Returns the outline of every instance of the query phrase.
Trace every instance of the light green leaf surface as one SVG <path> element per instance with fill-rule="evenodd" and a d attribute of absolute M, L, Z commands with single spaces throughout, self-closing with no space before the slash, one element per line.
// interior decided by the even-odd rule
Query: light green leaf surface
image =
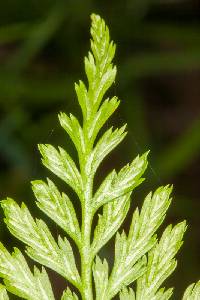
<path fill-rule="evenodd" d="M 98 133 L 105 123 L 109 118 L 115 111 L 119 105 L 120 102 L 116 96 L 115 96 L 110 99 L 108 97 L 101 105 L 91 121 L 92 122 L 87 122 L 87 136 L 90 141 L 91 145 L 92 143 L 92 146 Z"/>
<path fill-rule="evenodd" d="M 121 234 L 117 234 L 116 238 L 115 255 L 115 260 L 113 269 L 111 274 L 109 278 L 109 282 L 107 290 L 107 295 L 108 299 L 112 299 L 124 286 L 127 286 L 136 280 L 143 275 L 146 271 L 146 258 L 144 255 L 142 258 L 138 258 L 134 265 L 130 260 L 130 264 L 127 263 L 127 258 L 126 258 L 128 247 L 126 234 L 124 232 L 120 235 Z"/>
<path fill-rule="evenodd" d="M 11 255 L 4 246 L 0 242 L 0 274 L 4 281 L 7 290 L 12 293 L 18 296 L 28 300 L 39 300 L 37 299 L 46 300 L 54 300 L 54 298 L 50 282 L 47 273 L 43 267 L 41 273 L 35 266 L 34 273 L 31 272 L 26 261 L 24 257 L 16 247 Z"/>
<path fill-rule="evenodd" d="M 112 60 L 114 56 L 115 52 L 115 46 L 113 42 L 110 42 L 109 31 L 103 19 L 96 15 L 92 14 L 92 19 L 91 36 L 92 34 L 91 47 L 92 52 L 93 53 L 89 52 L 88 58 L 85 58 L 85 66 L 86 74 L 88 79 L 89 87 L 88 91 L 91 101 L 92 106 L 92 110 L 96 112 L 102 100 L 105 93 L 109 88 L 115 80 L 116 72 L 116 67 L 112 65 Z"/>
<path fill-rule="evenodd" d="M 99 215 L 99 219 L 96 227 L 95 227 L 93 243 L 92 244 L 92 249 L 94 256 L 99 250 L 99 249 L 103 247 L 110 239 L 116 232 L 123 222 L 126 216 L 130 206 L 130 192 L 119 198 L 104 205 L 103 207 L 103 211 L 102 216 L 100 213 Z"/>
<path fill-rule="evenodd" d="M 196 300 L 200 299 L 200 281 L 196 282 L 198 283 L 194 283 L 190 285 L 189 285 L 184 294 L 182 300 Z"/>
<path fill-rule="evenodd" d="M 119 129 L 115 129 L 114 132 L 112 128 L 108 129 L 99 140 L 90 155 L 88 161 L 86 165 L 86 168 L 91 176 L 94 176 L 98 167 L 105 157 L 123 140 L 126 135 L 126 132 L 124 132 L 126 126 L 124 126 Z"/>
<path fill-rule="evenodd" d="M 9 300 L 9 299 L 5 286 L 4 287 L 1 283 L 0 286 L 0 300 Z"/>
<path fill-rule="evenodd" d="M 164 289 L 158 290 L 166 278 L 173 272 L 176 267 L 177 263 L 176 259 L 174 257 L 183 243 L 182 239 L 186 228 L 186 222 L 184 221 L 173 227 L 170 225 L 166 228 L 160 240 L 151 250 L 148 254 L 147 271 L 143 276 L 138 279 L 137 284 L 136 298 L 139 300 L 147 299 L 145 300 L 160 299 L 169 299 L 172 293 L 172 288 L 164 292 Z"/>
<path fill-rule="evenodd" d="M 68 287 L 64 292 L 61 298 L 61 300 L 78 300 L 78 298 L 76 294 L 72 292 L 71 291 Z"/>
<path fill-rule="evenodd" d="M 97 256 L 95 261 L 93 265 L 93 273 L 95 285 L 96 295 L 96 300 L 106 300 L 107 298 L 107 294 L 108 276 L 108 264 L 105 258 L 102 263 L 101 259 Z"/>
<path fill-rule="evenodd" d="M 120 293 L 120 300 L 135 300 L 135 294 L 132 288 L 126 289 L 128 288 L 123 288 Z"/>
<path fill-rule="evenodd" d="M 54 183 L 49 179 L 47 179 L 47 184 L 41 180 L 37 180 L 32 182 L 32 186 L 34 194 L 37 199 L 36 203 L 38 207 L 63 229 L 67 232 L 72 239 L 79 244 L 81 237 L 79 225 L 74 208 L 72 203 L 68 197 L 65 193 L 60 193 Z"/>
<path fill-rule="evenodd" d="M 80 278 L 76 266 L 72 249 L 69 242 L 66 238 L 62 239 L 59 235 L 58 240 L 58 244 L 57 244 L 47 226 L 43 221 L 38 219 L 34 220 L 26 206 L 22 203 L 20 208 L 15 201 L 11 199 L 6 200 L 2 201 L 2 205 L 6 217 L 5 221 L 10 232 L 19 239 L 29 246 L 27 248 L 27 253 L 31 258 L 40 263 L 56 271 L 75 285 L 78 286 L 80 285 Z"/>
<path fill-rule="evenodd" d="M 80 157 L 81 160 L 82 156 L 86 154 L 86 146 L 85 142 L 84 133 L 81 127 L 77 118 L 71 114 L 68 116 L 64 113 L 61 112 L 58 117 L 61 125 L 66 131 L 70 137 L 74 144 Z"/>
<path fill-rule="evenodd" d="M 115 247 L 115 258 L 114 265 L 109 281 L 109 289 L 111 295 L 115 294 L 117 290 L 121 288 L 127 282 L 132 282 L 132 277 L 134 273 L 132 269 L 137 261 L 142 258 L 144 254 L 148 252 L 156 243 L 156 237 L 154 234 L 157 229 L 163 221 L 167 210 L 169 206 L 171 201 L 170 199 L 171 187 L 167 186 L 158 188 L 153 195 L 151 193 L 146 196 L 140 215 L 138 209 L 136 209 L 133 215 L 131 224 L 128 236 L 123 232 L 122 234 L 117 234 L 116 238 Z"/>
<path fill-rule="evenodd" d="M 145 170 L 147 166 L 147 154 L 144 154 L 144 155 L 136 157 L 131 164 L 128 164 L 119 171 L 118 173 L 114 170 L 108 175 L 99 188 L 94 197 L 94 201 L 96 206 L 96 208 L 98 208 L 104 204 L 117 198 L 131 191 L 141 183 L 144 179 L 142 178 L 141 177 Z"/>
<path fill-rule="evenodd" d="M 63 149 L 64 148 L 59 147 L 59 151 L 51 145 L 48 144 L 44 145 L 41 144 L 38 146 L 43 158 L 42 161 L 44 165 L 60 178 L 66 182 L 72 189 L 74 189 L 77 194 L 80 195 L 82 191 L 82 182 L 80 174 L 74 162 L 67 152 Z"/>

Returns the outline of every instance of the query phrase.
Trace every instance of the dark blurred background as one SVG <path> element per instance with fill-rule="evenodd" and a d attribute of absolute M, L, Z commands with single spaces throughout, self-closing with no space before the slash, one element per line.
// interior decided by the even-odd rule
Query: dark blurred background
<path fill-rule="evenodd" d="M 1 198 L 8 196 L 27 203 L 33 215 L 48 220 L 35 206 L 34 199 L 30 186 L 30 180 L 44 178 L 52 175 L 40 164 L 40 157 L 36 144 L 41 143 L 51 143 L 55 145 L 64 145 L 73 156 L 74 150 L 68 138 L 58 124 L 57 115 L 59 111 L 71 112 L 80 114 L 74 91 L 74 82 L 81 78 L 85 80 L 83 59 L 89 48 L 90 12 L 99 13 L 106 21 L 109 26 L 112 38 L 117 44 L 117 51 L 115 61 L 118 67 L 118 75 L 111 93 L 118 95 L 122 104 L 110 123 L 119 126 L 127 121 L 129 134 L 125 141 L 105 162 L 98 175 L 99 182 L 112 167 L 118 168 L 130 160 L 138 153 L 151 149 L 149 169 L 146 173 L 146 183 L 141 186 L 133 196 L 132 209 L 141 204 L 145 195 L 151 190 L 162 184 L 174 183 L 174 199 L 169 211 L 164 226 L 171 222 L 175 223 L 186 218 L 189 226 L 185 238 L 185 242 L 178 256 L 178 268 L 166 283 L 167 286 L 175 286 L 174 299 L 179 299 L 186 286 L 200 277 L 200 191 L 199 187 L 200 171 L 200 2 L 196 0 L 122 0 L 115 1 L 47 0 L 40 1 L 32 0 L 9 0 L 0 2 L 0 192 Z M 11 237 L 4 225 L 1 217 L 0 238 L 11 250 L 14 245 L 23 246 L 20 242 Z M 54 288 L 58 296 L 66 284 L 51 272 Z M 59 230 L 51 221 L 50 227 L 56 235 Z M 110 243 L 106 252 L 113 254 Z M 62 184 L 52 176 L 59 185 Z M 127 228 L 130 217 L 125 224 Z"/>

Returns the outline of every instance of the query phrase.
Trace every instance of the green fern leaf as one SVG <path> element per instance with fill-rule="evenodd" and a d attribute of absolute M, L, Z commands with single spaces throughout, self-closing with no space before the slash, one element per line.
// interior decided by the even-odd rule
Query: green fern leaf
<path fill-rule="evenodd" d="M 108 276 L 108 264 L 105 258 L 103 262 L 102 262 L 100 258 L 97 255 L 96 260 L 93 266 L 93 272 L 95 285 L 96 295 L 96 300 L 102 300 L 107 299 L 107 294 Z"/>
<path fill-rule="evenodd" d="M 83 130 L 82 129 L 76 117 L 71 114 L 70 114 L 69 118 L 65 113 L 60 113 L 59 118 L 60 123 L 61 125 L 66 131 L 70 137 L 74 144 L 76 148 L 79 155 L 80 159 L 86 154 L 86 147 Z"/>
<path fill-rule="evenodd" d="M 92 244 L 92 253 L 95 255 L 107 242 L 116 232 L 123 222 L 126 216 L 130 206 L 130 197 L 131 193 L 127 193 L 116 200 L 110 202 L 103 206 L 103 214 L 98 216 L 100 217 L 99 218 L 97 226 L 95 227 L 93 243 Z"/>
<path fill-rule="evenodd" d="M 120 300 L 135 300 L 135 294 L 132 288 L 126 289 L 128 288 L 123 288 L 120 293 Z"/>
<path fill-rule="evenodd" d="M 118 174 L 117 174 L 115 170 L 114 170 L 108 175 L 99 188 L 94 197 L 94 200 L 96 208 L 97 209 L 104 204 L 108 203 L 108 202 L 120 197 L 127 193 L 131 191 L 140 184 L 141 184 L 144 179 L 142 178 L 141 177 L 145 170 L 147 166 L 147 154 L 145 154 L 140 157 L 136 157 L 130 165 L 128 164 L 120 170 Z"/>
<path fill-rule="evenodd" d="M 64 292 L 61 298 L 61 300 L 78 300 L 78 298 L 76 294 L 72 292 L 71 291 L 68 287 Z"/>
<path fill-rule="evenodd" d="M 183 296 L 182 300 L 198 300 L 200 297 L 200 282 L 199 280 L 196 284 L 194 283 L 189 286 L 186 290 Z"/>
<path fill-rule="evenodd" d="M 38 201 L 36 202 L 37 206 L 55 222 L 63 229 L 64 229 L 73 240 L 80 245 L 81 241 L 81 235 L 79 225 L 73 205 L 68 196 L 64 193 L 61 195 L 54 183 L 49 179 L 47 179 L 47 184 L 41 180 L 33 181 L 32 184 L 33 191 Z"/>
<path fill-rule="evenodd" d="M 43 144 L 39 145 L 39 149 L 43 157 L 42 161 L 45 166 L 49 169 L 55 174 L 67 183 L 73 189 L 74 189 L 77 194 L 80 195 L 82 191 L 82 183 L 80 174 L 74 162 L 69 155 L 63 148 L 59 147 L 59 151 L 55 149 L 52 145 L 41 145 Z"/>
<path fill-rule="evenodd" d="M 182 241 L 183 236 L 186 229 L 186 224 L 184 220 L 184 222 L 177 224 L 174 228 L 170 225 L 166 228 L 159 242 L 153 248 L 149 253 L 148 256 L 147 270 L 143 276 L 138 279 L 137 286 L 136 298 L 139 300 L 144 300 L 142 299 L 150 300 L 155 298 L 156 300 L 161 298 L 161 294 L 163 294 L 163 291 L 157 291 L 165 279 L 173 272 L 176 267 L 177 263 L 174 257 L 177 252 L 181 246 L 183 242 Z M 171 295 L 171 290 L 167 292 L 167 300 Z M 166 293 L 164 298 L 166 298 Z"/>
<path fill-rule="evenodd" d="M 122 141 L 126 135 L 124 131 L 126 126 L 121 127 L 123 128 L 112 130 L 112 128 L 111 128 L 105 132 L 103 136 L 102 136 L 93 150 L 88 160 L 88 169 L 90 174 L 93 175 L 95 174 L 98 167 L 105 157 Z"/>
<path fill-rule="evenodd" d="M 118 100 L 116 96 L 112 97 L 114 98 L 109 99 L 109 98 L 104 101 L 97 112 L 96 113 L 91 121 L 86 123 L 87 127 L 87 135 L 88 141 L 92 147 L 98 133 L 105 123 L 109 118 L 115 111 L 119 105 L 120 101 Z"/>
<path fill-rule="evenodd" d="M 133 273 L 132 269 L 134 265 L 138 260 L 142 258 L 144 254 L 148 252 L 156 243 L 156 237 L 154 234 L 157 229 L 163 221 L 167 210 L 171 202 L 170 195 L 172 188 L 168 186 L 158 188 L 153 195 L 151 193 L 146 196 L 140 215 L 138 209 L 136 209 L 133 215 L 132 221 L 129 232 L 128 237 L 124 233 L 117 235 L 116 239 L 115 254 L 115 258 L 114 265 L 109 281 L 109 287 L 111 295 L 113 295 L 119 288 L 124 286 L 124 282 L 131 282 Z M 116 287 L 116 281 L 118 285 L 118 289 Z"/>
<path fill-rule="evenodd" d="M 18 296 L 28 300 L 39 300 L 37 299 L 45 300 L 49 299 L 50 300 L 54 300 L 52 289 L 46 272 L 43 267 L 41 273 L 35 266 L 34 271 L 34 275 L 30 270 L 25 259 L 19 250 L 15 248 L 11 256 L 10 254 L 0 242 L 0 274 L 4 281 L 7 290 L 12 293 Z"/>
<path fill-rule="evenodd" d="M 0 286 L 0 300 L 9 300 L 9 299 L 5 286 L 4 287 L 1 283 Z"/>
<path fill-rule="evenodd" d="M 22 241 L 28 246 L 26 251 L 29 256 L 36 261 L 54 270 L 60 274 L 71 282 L 76 286 L 80 286 L 80 278 L 76 266 L 72 249 L 66 237 L 64 240 L 59 236 L 57 245 L 47 226 L 42 220 L 36 220 L 35 222 L 31 215 L 26 206 L 22 203 L 21 207 L 18 206 L 15 201 L 11 199 L 6 200 L 2 201 L 2 205 L 6 217 L 5 220 L 8 228 L 12 234 Z"/>

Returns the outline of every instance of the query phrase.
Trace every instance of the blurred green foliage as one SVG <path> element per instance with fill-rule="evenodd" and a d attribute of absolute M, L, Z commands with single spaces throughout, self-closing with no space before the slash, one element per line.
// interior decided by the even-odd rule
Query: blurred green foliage
<path fill-rule="evenodd" d="M 73 154 L 73 147 L 64 139 L 63 131 L 58 127 L 57 116 L 58 111 L 74 112 L 77 108 L 72 84 L 83 76 L 83 56 L 88 52 L 89 25 L 91 12 L 100 13 L 109 25 L 113 39 L 117 44 L 117 58 L 118 72 L 117 81 L 112 91 L 122 99 L 122 103 L 112 122 L 116 124 L 128 122 L 129 135 L 124 145 L 114 153 L 114 158 L 108 159 L 100 172 L 105 172 L 109 169 L 131 159 L 136 153 L 151 149 L 151 161 L 146 186 L 151 189 L 164 182 L 173 182 L 175 186 L 175 199 L 172 205 L 169 221 L 175 221 L 183 218 L 187 219 L 190 226 L 179 262 L 179 267 L 169 284 L 176 284 L 178 297 L 185 286 L 198 279 L 200 260 L 199 216 L 200 202 L 200 195 L 198 187 L 200 175 L 200 42 L 200 3 L 196 0 L 169 1 L 151 0 L 100 1 L 82 0 L 46 0 L 40 1 L 32 0 L 0 1 L 0 168 L 0 186 L 1 198 L 9 195 L 23 201 L 30 198 L 29 204 L 34 207 L 29 181 L 46 176 L 47 172 L 41 166 L 36 144 L 41 143 L 66 144 Z M 2 238 L 6 241 L 8 237 L 2 228 Z M 148 191 L 144 191 L 136 196 L 140 199 Z"/>

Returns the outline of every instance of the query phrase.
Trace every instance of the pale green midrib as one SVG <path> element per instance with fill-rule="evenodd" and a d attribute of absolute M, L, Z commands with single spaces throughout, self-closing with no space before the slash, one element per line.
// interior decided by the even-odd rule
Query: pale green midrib
<path fill-rule="evenodd" d="M 91 233 L 91 228 L 92 216 L 88 206 L 89 203 L 86 203 L 82 209 L 82 238 L 81 259 L 81 272 L 82 290 L 82 294 L 83 300 L 93 300 L 92 283 L 92 263 L 90 239 Z"/>
<path fill-rule="evenodd" d="M 82 205 L 82 217 L 81 234 L 82 246 L 80 250 L 81 262 L 81 280 L 82 284 L 81 293 L 83 300 L 93 300 L 92 281 L 92 267 L 91 244 L 90 240 L 91 236 L 91 226 L 93 217 L 93 213 L 91 205 L 93 186 L 93 176 L 87 173 L 85 168 L 87 164 L 88 158 L 92 150 L 90 143 L 87 138 L 87 132 L 85 129 L 85 124 L 83 124 L 83 130 L 85 133 L 85 141 L 87 152 L 86 159 L 82 162 L 81 157 L 79 161 L 80 165 L 80 170 L 83 184 L 83 188 Z"/>
<path fill-rule="evenodd" d="M 82 199 L 82 223 L 81 230 L 82 246 L 80 250 L 81 258 L 81 275 L 82 287 L 81 292 L 83 300 L 93 300 L 92 275 L 92 266 L 93 258 L 91 246 L 91 231 L 92 223 L 94 212 L 92 205 L 93 191 L 93 185 L 94 173 L 87 174 L 86 170 L 86 166 L 88 161 L 89 156 L 93 150 L 94 140 L 93 136 L 89 141 L 88 136 L 88 123 L 92 124 L 94 120 L 94 116 L 96 115 L 97 109 L 92 107 L 91 110 L 91 114 L 88 119 L 87 115 L 85 121 L 83 118 L 83 129 L 85 141 L 86 149 L 87 153 L 84 154 L 79 156 L 80 169 L 83 185 L 83 190 L 84 188 Z M 84 155 L 85 159 L 83 161 L 83 155 Z"/>

